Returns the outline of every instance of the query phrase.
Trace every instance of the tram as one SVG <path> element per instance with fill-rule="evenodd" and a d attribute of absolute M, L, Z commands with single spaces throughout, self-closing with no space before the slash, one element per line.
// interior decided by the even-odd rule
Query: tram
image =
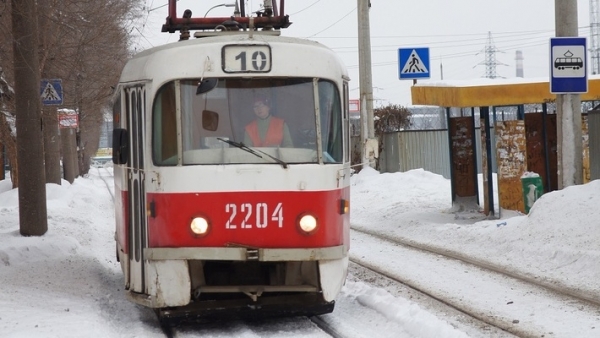
<path fill-rule="evenodd" d="M 583 60 L 579 57 L 559 57 L 555 59 L 554 63 L 554 67 L 560 70 L 562 70 L 570 68 L 576 70 L 583 68 Z"/>
<path fill-rule="evenodd" d="M 122 269 L 127 297 L 134 302 L 156 310 L 163 317 L 189 316 L 229 311 L 259 311 L 289 314 L 315 315 L 333 311 L 335 300 L 346 280 L 349 245 L 350 165 L 348 87 L 347 71 L 334 52 L 317 42 L 281 36 L 280 31 L 289 25 L 289 17 L 282 14 L 284 2 L 265 1 L 264 11 L 245 16 L 242 2 L 240 15 L 229 18 L 193 18 L 187 10 L 181 19 L 176 16 L 176 0 L 171 0 L 164 32 L 181 31 L 181 40 L 141 52 L 129 60 L 124 67 L 114 96 L 113 162 L 114 166 L 116 231 L 116 253 Z M 261 127 L 257 111 L 263 110 L 266 105 L 269 118 L 280 123 Z M 255 142 L 261 131 L 269 141 Z M 284 137 L 275 135 L 283 129 Z M 194 38 L 186 38 L 195 30 Z"/>

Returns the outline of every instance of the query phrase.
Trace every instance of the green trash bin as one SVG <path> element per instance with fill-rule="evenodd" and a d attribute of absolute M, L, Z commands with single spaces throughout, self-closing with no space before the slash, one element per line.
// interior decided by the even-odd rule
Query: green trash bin
<path fill-rule="evenodd" d="M 527 173 L 521 177 L 522 185 L 523 196 L 524 206 L 524 211 L 527 215 L 537 199 L 539 199 L 543 195 L 544 191 L 542 179 L 538 174 L 532 173 Z"/>

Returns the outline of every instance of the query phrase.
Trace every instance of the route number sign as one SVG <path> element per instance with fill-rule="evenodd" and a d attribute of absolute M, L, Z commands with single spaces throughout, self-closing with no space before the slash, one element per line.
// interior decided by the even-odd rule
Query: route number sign
<path fill-rule="evenodd" d="M 271 71 L 271 50 L 269 45 L 228 45 L 223 47 L 222 52 L 222 68 L 225 73 L 265 73 Z"/>

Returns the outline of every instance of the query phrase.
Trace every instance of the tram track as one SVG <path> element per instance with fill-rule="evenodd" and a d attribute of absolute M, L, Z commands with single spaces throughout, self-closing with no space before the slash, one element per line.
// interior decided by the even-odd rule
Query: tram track
<path fill-rule="evenodd" d="M 173 324 L 169 322 L 169 321 L 161 319 L 160 315 L 159 314 L 155 312 L 158 323 L 163 334 L 168 338 L 175 338 L 176 336 L 176 331 Z"/>
<path fill-rule="evenodd" d="M 247 330 L 261 337 L 282 337 L 282 326 L 305 327 L 305 331 L 306 337 L 322 337 L 326 336 L 336 338 L 346 338 L 350 336 L 343 334 L 320 316 L 303 317 L 305 316 L 291 317 L 278 317 L 254 318 L 240 317 L 233 315 L 220 318 L 211 318 L 191 320 L 185 319 L 180 322 L 161 319 L 160 315 L 156 315 L 156 319 L 159 327 L 164 337 L 170 338 L 181 337 L 200 337 L 214 334 L 218 336 L 239 336 L 239 332 Z"/>
<path fill-rule="evenodd" d="M 308 318 L 311 321 L 324 332 L 331 336 L 333 338 L 346 338 L 346 336 L 340 333 L 336 328 L 331 325 L 320 316 L 313 316 Z"/>
<path fill-rule="evenodd" d="M 521 281 L 530 284 L 546 289 L 549 291 L 595 305 L 600 307 L 600 294 L 589 294 L 581 291 L 569 286 L 556 281 L 548 281 L 537 279 L 535 277 L 523 275 L 524 274 L 475 258 L 462 253 L 442 248 L 405 239 L 395 238 L 371 231 L 352 229 L 354 231 L 380 238 L 384 240 L 408 247 L 425 252 L 446 257 L 479 267 L 483 269 L 507 276 Z"/>
<path fill-rule="evenodd" d="M 532 276 L 527 276 L 523 274 L 489 262 L 472 257 L 462 253 L 434 246 L 400 238 L 392 238 L 388 236 L 384 236 L 373 231 L 352 229 L 352 230 L 385 240 L 426 252 L 458 260 L 463 262 L 519 280 L 523 282 L 539 286 L 553 292 L 582 301 L 588 302 L 596 306 L 600 306 L 600 295 L 586 293 L 567 285 L 562 284 L 558 281 L 549 281 L 538 279 Z"/>
<path fill-rule="evenodd" d="M 498 287 L 498 293 L 508 298 L 511 293 L 502 289 L 513 285 L 517 288 L 527 289 L 529 294 L 535 295 L 542 302 L 547 298 L 549 306 L 569 307 L 577 311 L 584 309 L 591 309 L 587 312 L 597 311 L 600 304 L 596 295 L 586 294 L 573 289 L 533 278 L 456 252 L 389 236 L 366 230 L 351 229 L 356 236 L 369 236 L 374 238 L 384 246 L 411 253 L 403 257 L 429 256 L 426 264 L 430 264 L 431 271 L 440 268 L 444 278 L 455 283 L 464 283 L 465 287 L 469 285 L 468 278 L 483 275 L 489 276 L 488 283 L 493 284 L 497 279 L 499 286 L 502 282 L 508 286 Z M 389 271 L 384 270 L 380 262 L 367 257 L 351 253 L 351 262 L 419 292 L 443 304 L 448 307 L 480 321 L 490 326 L 520 337 L 540 337 L 540 330 L 544 330 L 535 320 L 528 318 L 527 321 L 534 321 L 531 325 L 524 323 L 519 324 L 520 320 L 505 313 L 497 313 L 490 307 L 483 307 L 462 296 L 455 290 L 437 285 L 433 287 L 430 281 L 424 280 L 422 275 L 414 274 L 405 266 Z M 444 270 L 439 267 L 445 264 L 452 264 L 457 273 L 452 275 L 452 270 Z M 506 305 L 512 306 L 513 301 L 504 301 Z M 521 295 L 513 298 L 518 299 L 525 299 Z M 468 271 L 469 277 L 463 277 Z M 490 295 L 484 295 L 482 290 L 482 298 Z"/>
<path fill-rule="evenodd" d="M 421 287 L 416 283 L 410 282 L 401 278 L 396 277 L 376 267 L 361 261 L 350 259 L 350 261 L 359 267 L 367 270 L 376 275 L 382 276 L 390 280 L 414 291 L 419 294 L 432 300 L 440 304 L 449 309 L 473 319 L 479 322 L 483 323 L 482 327 L 489 331 L 493 330 L 497 330 L 511 334 L 515 334 L 518 332 L 511 332 L 501 323 L 496 321 L 490 320 L 486 317 L 481 315 L 479 312 L 456 305 L 454 302 L 447 300 L 440 296 Z"/>
<path fill-rule="evenodd" d="M 105 172 L 109 175 L 107 176 L 112 176 L 112 173 L 106 168 L 102 166 L 98 167 L 94 167 L 97 169 L 98 175 L 100 178 L 104 183 L 108 191 L 111 196 L 111 201 L 114 202 L 114 194 L 112 190 L 111 190 L 108 182 L 106 181 L 105 176 L 102 172 Z"/>

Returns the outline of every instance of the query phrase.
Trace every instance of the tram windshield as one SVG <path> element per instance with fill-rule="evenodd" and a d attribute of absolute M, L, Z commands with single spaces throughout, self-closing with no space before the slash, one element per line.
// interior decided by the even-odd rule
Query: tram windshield
<path fill-rule="evenodd" d="M 343 124 L 340 94 L 333 82 L 308 78 L 221 78 L 223 79 L 184 80 L 168 83 L 159 90 L 153 106 L 153 158 L 156 165 L 177 165 L 180 157 L 183 165 L 212 164 L 272 163 L 278 165 L 305 163 L 340 163 L 343 159 Z M 180 110 L 181 122 L 177 121 L 177 104 Z M 177 131 L 178 124 L 181 131 L 180 138 Z"/>

